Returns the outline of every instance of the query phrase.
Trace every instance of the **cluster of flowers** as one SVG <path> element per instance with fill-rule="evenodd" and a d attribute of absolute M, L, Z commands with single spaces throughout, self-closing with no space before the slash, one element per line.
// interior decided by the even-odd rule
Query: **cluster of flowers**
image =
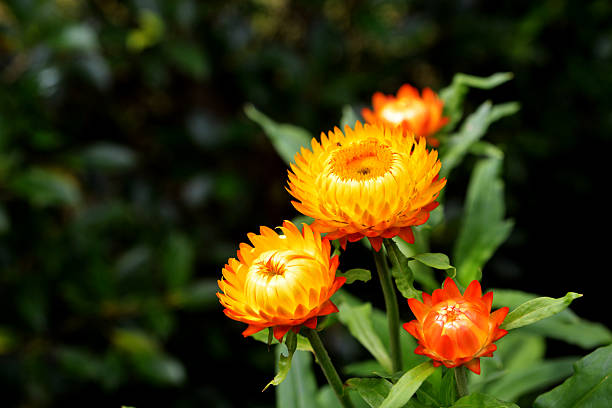
<path fill-rule="evenodd" d="M 339 311 L 330 298 L 345 282 L 345 278 L 336 276 L 339 260 L 337 255 L 331 258 L 330 240 L 339 240 L 340 246 L 367 238 L 376 252 L 381 250 L 383 239 L 398 236 L 409 243 L 414 243 L 413 227 L 425 223 L 438 204 L 436 200 L 447 181 L 439 176 L 441 165 L 436 149 L 428 150 L 428 146 L 438 146 L 439 142 L 434 136 L 449 120 L 442 115 L 443 103 L 431 89 L 424 89 L 421 95 L 411 85 L 403 85 L 394 97 L 377 92 L 372 99 L 373 109 L 363 109 L 362 114 L 367 124 L 356 123 L 353 129 L 346 125 L 344 132 L 337 128 L 311 141 L 311 149 L 302 148 L 296 155 L 288 175 L 287 191 L 297 200 L 292 203 L 298 211 L 314 219 L 311 225 L 304 224 L 301 231 L 289 221 L 284 222 L 279 234 L 268 227 L 261 227 L 259 234 L 247 234 L 251 244 L 241 243 L 236 258 L 231 258 L 223 269 L 223 277 L 218 282 L 221 292 L 217 294 L 227 316 L 249 325 L 242 335 L 249 336 L 265 328 L 272 328 L 274 336 L 280 341 L 290 329 L 297 333 L 301 327 L 316 328 L 318 317 Z M 496 347 L 493 343 L 508 332 L 499 328 L 508 312 L 508 307 L 491 312 L 493 292 L 483 295 L 478 281 L 473 281 L 462 294 L 452 279 L 446 278 L 442 289 L 437 289 L 430 295 L 423 292 L 423 300 L 408 299 L 408 304 L 416 318 L 402 326 L 419 341 L 415 353 L 431 357 L 435 366 L 455 367 L 463 365 L 475 373 L 480 373 L 479 357 L 491 356 Z"/>

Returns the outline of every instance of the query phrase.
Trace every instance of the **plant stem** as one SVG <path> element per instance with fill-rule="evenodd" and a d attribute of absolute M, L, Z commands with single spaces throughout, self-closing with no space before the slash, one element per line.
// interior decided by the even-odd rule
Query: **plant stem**
<path fill-rule="evenodd" d="M 348 393 L 345 392 L 343 383 L 331 361 L 331 360 L 316 330 L 305 327 L 302 328 L 312 347 L 317 361 L 319 364 L 327 380 L 344 408 L 353 408 L 353 404 L 349 398 Z"/>
<path fill-rule="evenodd" d="M 456 384 L 457 388 L 458 398 L 468 395 L 467 371 L 466 367 L 462 366 L 458 366 L 454 368 Z"/>
<path fill-rule="evenodd" d="M 399 340 L 399 311 L 396 293 L 393 284 L 391 276 L 386 259 L 382 252 L 373 250 L 374 258 L 382 288 L 385 304 L 388 324 L 390 343 L 390 349 L 392 364 L 392 368 L 394 373 L 402 370 L 402 363 L 401 350 Z"/>

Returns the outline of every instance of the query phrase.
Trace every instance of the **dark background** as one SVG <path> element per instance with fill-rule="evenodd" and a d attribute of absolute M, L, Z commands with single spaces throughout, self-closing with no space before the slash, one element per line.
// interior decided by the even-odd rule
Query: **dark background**
<path fill-rule="evenodd" d="M 556 298 L 571 290 L 585 295 L 571 306 L 582 317 L 608 324 L 606 278 L 609 273 L 608 170 L 612 111 L 612 4 L 608 1 L 341 1 L 237 0 L 215 1 L 14 0 L 0 3 L 0 385 L 4 406 L 29 407 L 92 406 L 273 407 L 274 391 L 259 392 L 273 376 L 273 357 L 262 344 L 240 336 L 243 325 L 225 318 L 214 294 L 221 269 L 250 231 L 296 217 L 285 190 L 286 168 L 259 127 L 244 116 L 243 106 L 249 102 L 275 120 L 300 126 L 317 135 L 338 125 L 343 105 L 366 106 L 375 90 L 393 94 L 405 82 L 438 90 L 449 84 L 457 71 L 484 77 L 500 71 L 512 72 L 515 79 L 491 91 L 471 90 L 465 102 L 468 113 L 485 100 L 521 102 L 521 112 L 493 124 L 485 138 L 505 151 L 504 174 L 508 217 L 515 220 L 514 232 L 484 269 L 484 286 L 515 288 Z M 462 200 L 469 172 L 455 171 L 448 183 L 449 199 Z M 343 259 L 358 266 L 371 267 L 358 246 L 352 246 Z M 549 354 L 586 352 L 552 343 Z M 449 252 L 444 243 L 434 250 Z"/>

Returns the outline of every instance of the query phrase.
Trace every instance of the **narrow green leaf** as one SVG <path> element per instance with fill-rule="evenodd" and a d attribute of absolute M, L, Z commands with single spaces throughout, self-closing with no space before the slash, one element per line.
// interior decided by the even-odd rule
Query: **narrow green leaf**
<path fill-rule="evenodd" d="M 283 382 L 287 375 L 291 367 L 292 358 L 296 350 L 297 344 L 297 335 L 290 329 L 285 336 L 285 345 L 287 350 L 286 354 L 281 353 L 277 362 L 277 373 L 273 379 L 264 387 L 263 391 L 265 391 L 271 384 L 276 386 Z"/>
<path fill-rule="evenodd" d="M 408 259 L 399 249 L 395 241 L 386 238 L 384 241 L 385 248 L 392 264 L 392 268 L 391 270 L 396 286 L 405 298 L 420 298 L 421 294 L 420 291 L 416 290 L 413 285 L 414 279 L 414 275 L 408 264 Z"/>
<path fill-rule="evenodd" d="M 478 393 L 473 393 L 469 395 L 464 397 L 463 397 L 457 401 L 449 408 L 520 408 L 519 406 L 513 403 L 509 402 L 505 402 L 498 399 L 489 395 Z"/>
<path fill-rule="evenodd" d="M 133 167 L 137 163 L 136 154 L 130 149 L 121 145 L 108 142 L 100 142 L 88 147 L 82 151 L 78 159 L 83 165 L 102 170 L 125 170 Z"/>
<path fill-rule="evenodd" d="M 392 387 L 392 383 L 382 378 L 352 378 L 347 381 L 348 386 L 355 389 L 368 405 L 373 408 L 378 408 L 387 396 Z"/>
<path fill-rule="evenodd" d="M 537 408 L 568 408 L 607 407 L 611 406 L 612 398 L 612 345 L 600 348 L 578 361 L 574 366 L 574 374 L 562 384 L 537 398 L 534 405 Z"/>
<path fill-rule="evenodd" d="M 457 269 L 457 277 L 460 284 L 466 287 L 473 279 L 479 279 L 482 267 L 488 261 L 495 251 L 508 238 L 513 226 L 513 222 L 505 219 L 505 204 L 503 183 L 499 175 L 502 162 L 496 158 L 489 157 L 479 160 L 472 173 L 468 187 L 461 227 L 453 251 Z"/>
<path fill-rule="evenodd" d="M 343 273 L 338 271 L 335 276 L 342 277 L 346 277 L 346 284 L 350 284 L 356 281 L 360 281 L 367 282 L 371 279 L 371 271 L 364 269 L 359 268 L 355 268 L 347 271 Z"/>
<path fill-rule="evenodd" d="M 413 368 L 405 373 L 390 390 L 388 395 L 380 406 L 380 408 L 399 408 L 404 406 L 410 399 L 421 385 L 436 369 L 430 361 L 427 361 Z"/>
<path fill-rule="evenodd" d="M 568 308 L 562 311 L 557 314 L 528 326 L 526 326 L 521 329 L 540 335 L 564 341 L 586 349 L 590 349 L 612 343 L 612 331 L 602 324 L 597 322 L 592 322 L 581 318 Z M 538 295 L 515 290 L 499 289 L 494 289 L 493 306 L 497 308 L 507 306 L 512 310 L 524 303 L 538 297 Z"/>
<path fill-rule="evenodd" d="M 461 73 L 457 73 L 453 78 L 451 84 L 439 92 L 440 97 L 444 102 L 444 115 L 450 118 L 449 124 L 444 128 L 450 130 L 454 129 L 455 125 L 459 122 L 463 114 L 463 102 L 468 92 L 469 87 L 484 89 L 490 89 L 506 82 L 513 77 L 512 73 L 497 73 L 487 77 L 479 77 L 468 75 Z"/>
<path fill-rule="evenodd" d="M 315 375 L 312 366 L 313 357 L 311 353 L 297 350 L 294 354 L 291 364 L 292 366 L 285 380 L 275 388 L 276 392 L 276 407 L 279 408 L 293 407 L 298 408 L 319 408 L 316 402 L 315 396 L 317 393 L 317 385 Z M 280 347 L 278 345 L 277 364 L 282 357 Z"/>
<path fill-rule="evenodd" d="M 247 104 L 244 109 L 247 116 L 252 120 L 260 125 L 282 159 L 288 164 L 292 163 L 295 155 L 302 147 L 309 148 L 313 136 L 305 129 L 289 124 L 280 124 L 275 122 L 257 109 L 251 104 Z"/>
<path fill-rule="evenodd" d="M 507 330 L 514 329 L 531 324 L 551 316 L 560 312 L 569 306 L 573 300 L 583 295 L 572 292 L 568 292 L 564 297 L 560 298 L 541 297 L 527 301 L 509 313 L 500 328 Z"/>
<path fill-rule="evenodd" d="M 352 306 L 347 302 L 343 302 L 338 305 L 339 310 L 338 317 L 340 321 L 348 327 L 349 331 L 372 355 L 388 372 L 392 372 L 392 366 L 391 359 L 384 345 L 373 328 L 371 317 L 372 308 L 370 303 L 364 303 L 358 306 Z"/>

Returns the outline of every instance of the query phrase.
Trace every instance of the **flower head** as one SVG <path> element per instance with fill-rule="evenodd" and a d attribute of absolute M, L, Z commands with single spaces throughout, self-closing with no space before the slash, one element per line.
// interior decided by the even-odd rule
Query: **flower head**
<path fill-rule="evenodd" d="M 416 318 L 402 326 L 417 339 L 419 344 L 414 353 L 427 356 L 433 359 L 434 366 L 444 365 L 449 368 L 464 365 L 476 374 L 480 374 L 480 357 L 490 357 L 497 348 L 494 342 L 506 335 L 507 331 L 499 328 L 509 311 L 508 307 L 500 308 L 491 314 L 493 291 L 482 295 L 480 283 L 476 280 L 472 281 L 462 296 L 452 278 L 447 278 L 443 285 L 443 289 L 436 289 L 431 296 L 423 292 L 423 303 L 413 298 L 408 299 L 409 306 Z"/>
<path fill-rule="evenodd" d="M 367 237 L 378 252 L 382 243 L 382 238 L 389 238 L 398 235 L 411 244 L 415 240 L 410 226 L 425 224 L 430 212 L 439 204 L 435 201 L 447 180 L 438 178 L 441 165 L 436 151 L 427 151 L 424 139 L 416 141 L 413 136 L 403 134 L 401 129 L 357 123 L 354 130 L 346 125 L 344 134 L 338 127 L 326 135 L 322 132 L 320 143 L 314 138 L 311 143 L 312 150 L 303 149 L 297 154 L 289 172 L 288 192 L 299 201 L 293 201 L 294 207 L 302 213 L 315 219 L 311 228 L 321 233 L 327 233 L 326 239 L 339 239 L 344 248 L 347 241 L 353 242 Z"/>
<path fill-rule="evenodd" d="M 432 135 L 448 122 L 448 117 L 442 117 L 443 103 L 430 88 L 424 88 L 421 97 L 417 89 L 405 83 L 398 89 L 397 96 L 385 95 L 377 91 L 372 98 L 373 111 L 368 108 L 362 109 L 362 114 L 367 123 L 375 123 L 380 122 L 392 126 L 399 126 L 406 130 L 426 139 L 431 146 L 438 146 L 439 141 Z"/>
<path fill-rule="evenodd" d="M 222 293 L 217 293 L 220 303 L 225 307 L 224 312 L 230 318 L 250 325 L 243 333 L 245 337 L 268 327 L 273 327 L 274 335 L 279 341 L 289 329 L 299 330 L 301 324 L 315 329 L 318 317 L 339 311 L 329 299 L 344 283 L 347 278 L 334 276 L 338 265 L 338 256 L 330 257 L 330 244 L 305 224 L 301 233 L 290 221 L 285 221 L 280 229 L 283 233 L 279 235 L 273 230 L 264 226 L 260 227 L 260 235 L 249 233 L 248 237 L 253 246 L 242 243 L 237 253 L 238 259 L 230 258 L 223 270 L 223 278 L 217 282 Z"/>

